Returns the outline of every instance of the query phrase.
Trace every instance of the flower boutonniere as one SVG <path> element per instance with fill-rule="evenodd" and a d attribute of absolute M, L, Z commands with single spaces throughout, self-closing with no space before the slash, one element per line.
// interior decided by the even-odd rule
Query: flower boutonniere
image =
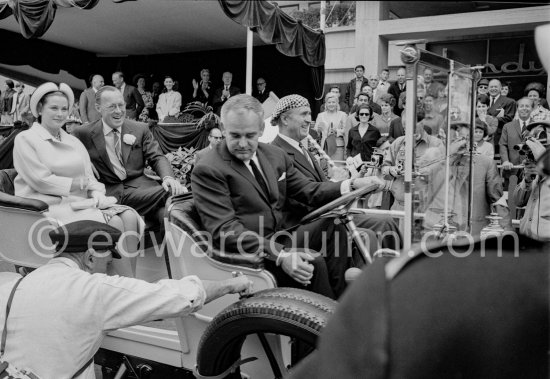
<path fill-rule="evenodd" d="M 136 140 L 136 136 L 135 136 L 131 134 L 124 134 L 123 137 L 123 142 L 127 144 L 128 145 L 132 145 L 134 144 Z"/>

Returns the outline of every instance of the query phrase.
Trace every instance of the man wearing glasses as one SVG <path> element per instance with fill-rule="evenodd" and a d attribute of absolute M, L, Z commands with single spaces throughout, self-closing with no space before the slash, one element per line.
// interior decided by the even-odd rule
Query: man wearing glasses
<path fill-rule="evenodd" d="M 222 133 L 220 129 L 216 127 L 211 129 L 208 138 L 209 144 L 207 147 L 196 152 L 195 159 L 195 165 L 200 161 L 198 160 L 205 156 L 208 152 L 214 149 L 219 143 L 223 141 L 224 138 Z"/>
<path fill-rule="evenodd" d="M 257 79 L 256 86 L 257 86 L 255 92 L 254 90 L 253 97 L 255 97 L 261 103 L 263 103 L 269 96 L 269 91 L 267 91 L 266 86 L 266 82 L 264 78 L 261 77 Z"/>
<path fill-rule="evenodd" d="M 489 83 L 488 79 L 482 79 L 478 82 L 477 91 L 478 95 L 481 94 L 488 94 L 488 87 Z"/>
<path fill-rule="evenodd" d="M 122 94 L 117 88 L 110 86 L 105 86 L 97 91 L 95 99 L 96 108 L 101 115 L 101 119 L 73 131 L 73 135 L 80 139 L 88 151 L 91 161 L 97 172 L 98 179 L 106 186 L 107 196 L 117 197 L 118 203 L 132 207 L 141 215 L 156 221 L 162 221 L 165 203 L 169 195 L 176 195 L 186 192 L 185 188 L 176 180 L 170 164 L 146 125 L 126 119 L 126 106 Z M 162 180 L 162 184 L 144 175 L 145 161 L 150 166 Z"/>

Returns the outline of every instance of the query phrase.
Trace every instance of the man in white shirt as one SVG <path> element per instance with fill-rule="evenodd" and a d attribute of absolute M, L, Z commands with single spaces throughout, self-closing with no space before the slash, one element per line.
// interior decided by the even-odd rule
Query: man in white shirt
<path fill-rule="evenodd" d="M 161 318 L 182 317 L 201 308 L 204 304 L 225 294 L 241 292 L 250 289 L 250 281 L 244 276 L 218 282 L 204 281 L 192 275 L 179 280 L 161 280 L 155 284 L 131 278 L 104 275 L 111 261 L 121 257 L 115 247 L 121 234 L 118 230 L 106 224 L 92 221 L 79 221 L 58 228 L 50 232 L 50 237 L 57 246 L 58 256 L 25 277 L 15 291 L 8 319 L 5 359 L 19 369 L 28 369 L 42 378 L 70 378 L 78 372 L 77 378 L 95 378 L 92 358 L 100 346 L 105 335 L 113 330 L 143 323 Z M 7 299 L 19 276 L 14 274 L 14 278 L 0 286 L 0 326 L 3 330 Z"/>

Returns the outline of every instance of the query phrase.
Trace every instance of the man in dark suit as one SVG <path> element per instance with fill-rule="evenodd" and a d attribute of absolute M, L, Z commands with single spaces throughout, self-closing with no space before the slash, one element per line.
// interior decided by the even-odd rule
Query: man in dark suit
<path fill-rule="evenodd" d="M 316 182 L 328 182 L 316 159 L 303 147 L 302 143 L 308 134 L 308 130 L 292 120 L 284 121 L 280 118 L 278 123 L 279 129 L 279 134 L 270 144 L 277 146 L 286 152 L 291 159 L 296 169 L 301 172 L 304 176 Z M 397 224 L 390 217 L 369 215 L 370 216 L 354 215 L 354 221 L 357 226 L 362 228 L 371 230 L 381 237 L 381 241 L 382 247 L 395 249 L 399 247 L 399 243 L 401 239 Z M 315 209 L 301 202 L 293 200 L 289 200 L 284 210 L 285 218 L 285 227 L 290 227 L 299 223 L 302 217 Z M 372 239 L 370 249 L 371 253 L 377 250 L 376 241 Z"/>
<path fill-rule="evenodd" d="M 293 234 L 283 231 L 283 208 L 287 199 L 294 199 L 313 206 L 321 206 L 337 198 L 350 189 L 375 184 L 382 186 L 381 181 L 376 178 L 363 178 L 340 183 L 311 181 L 295 168 L 287 154 L 279 148 L 257 142 L 264 128 L 262 105 L 252 96 L 243 94 L 232 97 L 224 104 L 221 114 L 226 140 L 204 157 L 194 169 L 191 178 L 192 188 L 198 212 L 207 232 L 211 233 L 213 243 L 227 252 L 245 254 L 260 254 L 264 259 L 266 268 L 274 274 L 280 286 L 297 286 L 301 284 L 314 291 L 333 298 L 339 296 L 345 288 L 345 271 L 350 267 L 361 264 L 348 250 L 346 233 L 337 233 L 333 220 L 322 219 L 299 227 Z M 278 117 L 291 117 L 307 129 L 311 120 L 311 110 L 306 99 L 295 94 L 281 98 L 273 114 L 273 122 L 278 122 Z M 322 256 L 315 258 L 310 252 L 310 248 L 321 252 Z"/>
<path fill-rule="evenodd" d="M 216 127 L 210 130 L 208 138 L 209 144 L 206 148 L 200 150 L 195 153 L 195 165 L 197 165 L 200 159 L 205 156 L 208 152 L 214 149 L 217 145 L 223 141 L 223 135 L 220 129 Z"/>
<path fill-rule="evenodd" d="M 104 78 L 100 75 L 94 75 L 91 80 L 91 87 L 84 90 L 81 95 L 79 104 L 80 114 L 81 120 L 83 124 L 96 121 L 101 119 L 101 114 L 97 110 L 95 106 L 95 95 L 98 90 L 104 85 Z"/>
<path fill-rule="evenodd" d="M 368 84 L 368 80 L 364 76 L 365 67 L 362 65 L 357 65 L 354 70 L 356 77 L 349 82 L 346 88 L 345 101 L 350 109 L 356 103 L 357 97 L 360 92 L 363 85 Z"/>
<path fill-rule="evenodd" d="M 393 111 L 395 115 L 401 115 L 401 110 L 399 107 L 398 101 L 401 93 L 406 91 L 406 67 L 400 67 L 397 71 L 397 78 L 396 82 L 392 83 L 389 88 L 388 91 L 389 94 L 393 95 L 396 102 Z"/>
<path fill-rule="evenodd" d="M 123 94 L 123 98 L 126 105 L 126 117 L 132 120 L 136 120 L 138 115 L 139 115 L 145 106 L 145 104 L 141 95 L 137 89 L 133 86 L 126 84 L 124 80 L 124 74 L 119 71 L 112 74 L 112 80 L 115 87 Z"/>
<path fill-rule="evenodd" d="M 266 87 L 266 81 L 263 77 L 259 77 L 256 84 L 257 88 L 254 92 L 253 90 L 253 96 L 261 103 L 263 103 L 269 96 L 269 92 Z"/>
<path fill-rule="evenodd" d="M 504 125 L 500 139 L 500 151 L 502 166 L 504 170 L 510 170 L 513 165 L 519 165 L 521 162 L 521 158 L 518 151 L 513 148 L 516 144 L 524 142 L 523 133 L 526 129 L 529 122 L 530 115 L 533 109 L 533 101 L 530 99 L 525 97 L 517 101 L 517 106 L 519 119 L 516 119 Z"/>
<path fill-rule="evenodd" d="M 232 72 L 224 72 L 222 78 L 224 85 L 216 90 L 214 94 L 213 101 L 213 107 L 215 112 L 219 115 L 223 104 L 231 97 L 241 93 L 238 87 L 232 85 Z"/>
<path fill-rule="evenodd" d="M 498 126 L 494 135 L 495 153 L 499 153 L 500 139 L 504 125 L 513 120 L 516 110 L 516 104 L 514 100 L 501 95 L 502 83 L 497 79 L 492 79 L 489 83 L 488 93 L 490 97 L 490 105 L 486 113 L 498 119 Z"/>
<path fill-rule="evenodd" d="M 521 164 L 522 159 L 518 151 L 514 149 L 514 145 L 524 142 L 523 134 L 526 130 L 529 123 L 530 116 L 533 109 L 533 101 L 530 99 L 525 97 L 517 101 L 517 107 L 519 119 L 515 119 L 507 123 L 503 126 L 499 144 L 499 150 L 503 169 L 504 189 L 507 190 L 508 188 L 509 177 L 518 173 L 518 170 L 511 167 Z"/>
<path fill-rule="evenodd" d="M 125 119 L 126 111 L 122 94 L 115 87 L 105 86 L 100 89 L 96 95 L 99 101 L 97 108 L 103 118 L 88 125 L 79 127 L 73 131 L 73 135 L 80 139 L 88 151 L 92 162 L 99 176 L 99 181 L 105 184 L 107 195 L 116 197 L 119 204 L 127 205 L 133 208 L 141 215 L 152 218 L 157 221 L 161 221 L 164 213 L 162 209 L 169 195 L 176 195 L 185 192 L 184 187 L 176 180 L 170 164 L 167 159 L 162 153 L 157 143 L 146 125 Z M 144 175 L 144 170 L 146 161 L 162 180 L 162 184 Z"/>

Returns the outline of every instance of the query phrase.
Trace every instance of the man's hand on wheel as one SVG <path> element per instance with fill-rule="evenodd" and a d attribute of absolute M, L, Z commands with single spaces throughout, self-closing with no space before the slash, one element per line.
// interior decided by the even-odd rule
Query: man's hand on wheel
<path fill-rule="evenodd" d="M 296 281 L 304 285 L 311 284 L 311 279 L 313 276 L 314 266 L 310 262 L 315 259 L 313 255 L 302 250 L 292 249 L 287 249 L 280 254 L 284 254 L 284 256 L 281 260 L 281 269 Z"/>
<path fill-rule="evenodd" d="M 369 177 L 356 178 L 354 183 L 354 187 L 357 189 L 375 184 L 378 185 L 378 189 L 380 190 L 384 189 L 385 185 L 384 181 L 378 177 L 374 176 L 367 176 Z"/>
<path fill-rule="evenodd" d="M 224 280 L 219 281 L 201 280 L 206 294 L 206 298 L 205 303 L 209 302 L 227 294 L 232 294 L 247 293 L 251 293 L 252 289 L 252 281 L 246 276 L 243 275 L 232 278 Z"/>
<path fill-rule="evenodd" d="M 186 188 L 179 181 L 175 179 L 170 177 L 167 177 L 163 180 L 162 185 L 165 190 L 165 191 L 170 192 L 172 196 L 174 196 L 182 194 L 188 192 Z"/>

